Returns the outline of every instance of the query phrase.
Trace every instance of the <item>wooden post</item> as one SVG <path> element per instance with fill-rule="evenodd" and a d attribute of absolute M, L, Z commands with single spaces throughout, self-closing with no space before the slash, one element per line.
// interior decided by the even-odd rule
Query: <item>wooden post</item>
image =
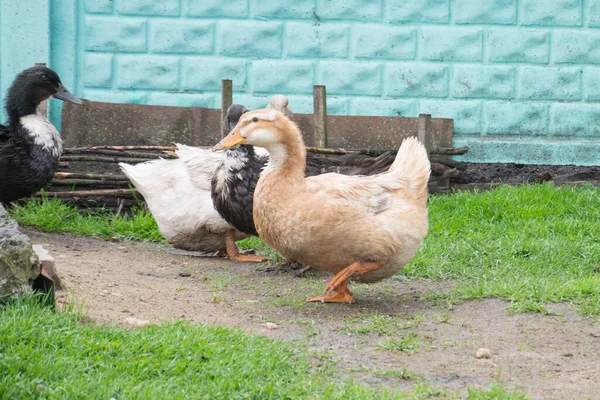
<path fill-rule="evenodd" d="M 314 85 L 313 88 L 314 116 L 314 133 L 317 147 L 326 148 L 328 144 L 327 125 L 326 89 L 325 85 Z"/>
<path fill-rule="evenodd" d="M 41 114 L 46 118 L 47 118 L 48 110 L 48 102 L 46 99 L 39 104 L 37 108 L 37 112 Z M 46 63 L 35 63 L 35 65 L 36 67 L 41 66 L 46 67 Z"/>
<path fill-rule="evenodd" d="M 420 114 L 419 116 L 417 133 L 417 137 L 421 142 L 424 146 L 428 154 L 430 154 L 432 147 L 433 131 L 432 133 L 431 114 Z"/>
<path fill-rule="evenodd" d="M 226 127 L 224 121 L 227 114 L 228 109 L 232 104 L 232 80 L 224 79 L 222 82 L 222 91 L 221 118 L 222 137 L 226 137 Z"/>

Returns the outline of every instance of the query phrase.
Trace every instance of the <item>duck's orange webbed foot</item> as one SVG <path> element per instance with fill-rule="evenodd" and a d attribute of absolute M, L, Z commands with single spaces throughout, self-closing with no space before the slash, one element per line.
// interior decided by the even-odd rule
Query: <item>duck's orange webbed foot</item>
<path fill-rule="evenodd" d="M 242 254 L 233 239 L 233 230 L 225 232 L 226 257 L 234 261 L 245 262 L 262 262 L 267 260 L 267 258 L 262 256 Z"/>
<path fill-rule="evenodd" d="M 371 262 L 363 262 L 357 261 L 342 270 L 332 278 L 326 287 L 323 295 L 321 296 L 310 297 L 307 301 L 310 302 L 333 302 L 354 303 L 355 301 L 347 286 L 350 280 L 367 272 L 375 270 L 380 268 L 384 265 L 385 261 Z"/>

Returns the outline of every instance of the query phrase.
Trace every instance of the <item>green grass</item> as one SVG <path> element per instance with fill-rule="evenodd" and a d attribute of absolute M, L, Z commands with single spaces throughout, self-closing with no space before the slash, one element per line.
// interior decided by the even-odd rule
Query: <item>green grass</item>
<path fill-rule="evenodd" d="M 398 337 L 387 338 L 378 343 L 377 348 L 383 350 L 399 351 L 404 352 L 408 354 L 412 354 L 419 351 L 419 347 L 420 339 L 419 335 L 415 332 L 410 332 Z"/>
<path fill-rule="evenodd" d="M 183 322 L 132 330 L 96 326 L 82 322 L 80 314 L 69 312 L 54 313 L 29 299 L 0 308 L 0 398 L 97 399 L 117 398 L 121 399 L 248 398 L 253 399 L 284 398 L 347 398 L 351 399 L 396 397 L 382 390 L 369 388 L 350 382 L 333 384 L 328 366 L 312 368 L 304 350 L 294 350 L 290 344 L 256 336 L 248 336 L 237 330 L 210 326 L 190 326 Z"/>
<path fill-rule="evenodd" d="M 403 281 L 412 279 L 449 280 L 455 284 L 451 291 L 430 293 L 429 298 L 452 304 L 465 300 L 497 297 L 509 301 L 511 312 L 537 312 L 548 313 L 547 304 L 553 302 L 573 302 L 584 315 L 600 315 L 600 189 L 592 187 L 574 188 L 544 184 L 515 187 L 506 186 L 480 193 L 457 192 L 450 196 L 431 196 L 429 201 L 430 219 L 429 234 L 413 261 L 395 277 Z M 84 214 L 55 200 L 45 200 L 14 208 L 10 213 L 22 224 L 35 225 L 41 230 L 71 232 L 108 238 L 116 236 L 124 239 L 162 241 L 161 237 L 150 214 L 139 211 L 134 212 L 132 217 L 121 218 Z M 280 260 L 275 252 L 258 238 L 251 238 L 239 243 L 242 248 L 258 248 L 260 254 L 268 254 L 272 260 Z"/>
<path fill-rule="evenodd" d="M 490 297 L 498 297 L 511 301 L 510 310 L 518 312 L 548 312 L 545 303 L 569 301 L 578 305 L 581 312 L 588 315 L 600 315 L 600 189 L 592 187 L 577 188 L 561 187 L 545 184 L 541 185 L 514 187 L 501 187 L 495 190 L 478 193 L 456 193 L 451 196 L 435 196 L 430 199 L 430 233 L 414 260 L 401 274 L 410 277 L 437 280 L 453 279 L 456 288 L 446 293 L 434 293 L 430 297 L 452 302 Z"/>

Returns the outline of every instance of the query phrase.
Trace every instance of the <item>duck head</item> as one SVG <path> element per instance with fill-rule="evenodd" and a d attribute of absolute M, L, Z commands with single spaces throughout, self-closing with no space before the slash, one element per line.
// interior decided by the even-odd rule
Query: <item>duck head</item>
<path fill-rule="evenodd" d="M 228 108 L 226 117 L 225 118 L 225 126 L 228 133 L 232 131 L 240 119 L 242 115 L 248 111 L 245 106 L 238 104 L 233 104 Z"/>
<path fill-rule="evenodd" d="M 289 129 L 290 120 L 280 111 L 269 109 L 263 109 L 245 113 L 240 119 L 234 129 L 213 148 L 213 151 L 224 150 L 240 144 L 248 144 L 266 148 L 268 149 L 275 145 L 285 142 L 289 135 L 286 133 Z"/>
<path fill-rule="evenodd" d="M 68 91 L 63 85 L 58 75 L 52 70 L 46 67 L 40 66 L 36 66 L 25 70 L 18 74 L 13 83 L 9 89 L 6 102 L 6 108 L 11 121 L 18 121 L 20 117 L 35 113 L 38 105 L 46 99 L 53 98 L 78 104 L 83 104 L 83 101 Z"/>

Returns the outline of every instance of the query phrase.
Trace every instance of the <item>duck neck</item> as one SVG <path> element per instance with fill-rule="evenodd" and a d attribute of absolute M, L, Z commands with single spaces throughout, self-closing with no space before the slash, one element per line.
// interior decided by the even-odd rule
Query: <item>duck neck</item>
<path fill-rule="evenodd" d="M 10 126 L 14 126 L 19 124 L 22 117 L 29 115 L 36 114 L 38 105 L 40 103 L 32 92 L 28 90 L 18 90 L 14 85 L 9 90 L 6 101 L 6 109 Z"/>
<path fill-rule="evenodd" d="M 306 150 L 302 138 L 299 134 L 298 136 L 288 137 L 286 142 L 273 144 L 267 147 L 270 157 L 268 167 L 269 171 L 283 173 L 287 179 L 294 178 L 304 178 L 306 163 Z"/>

